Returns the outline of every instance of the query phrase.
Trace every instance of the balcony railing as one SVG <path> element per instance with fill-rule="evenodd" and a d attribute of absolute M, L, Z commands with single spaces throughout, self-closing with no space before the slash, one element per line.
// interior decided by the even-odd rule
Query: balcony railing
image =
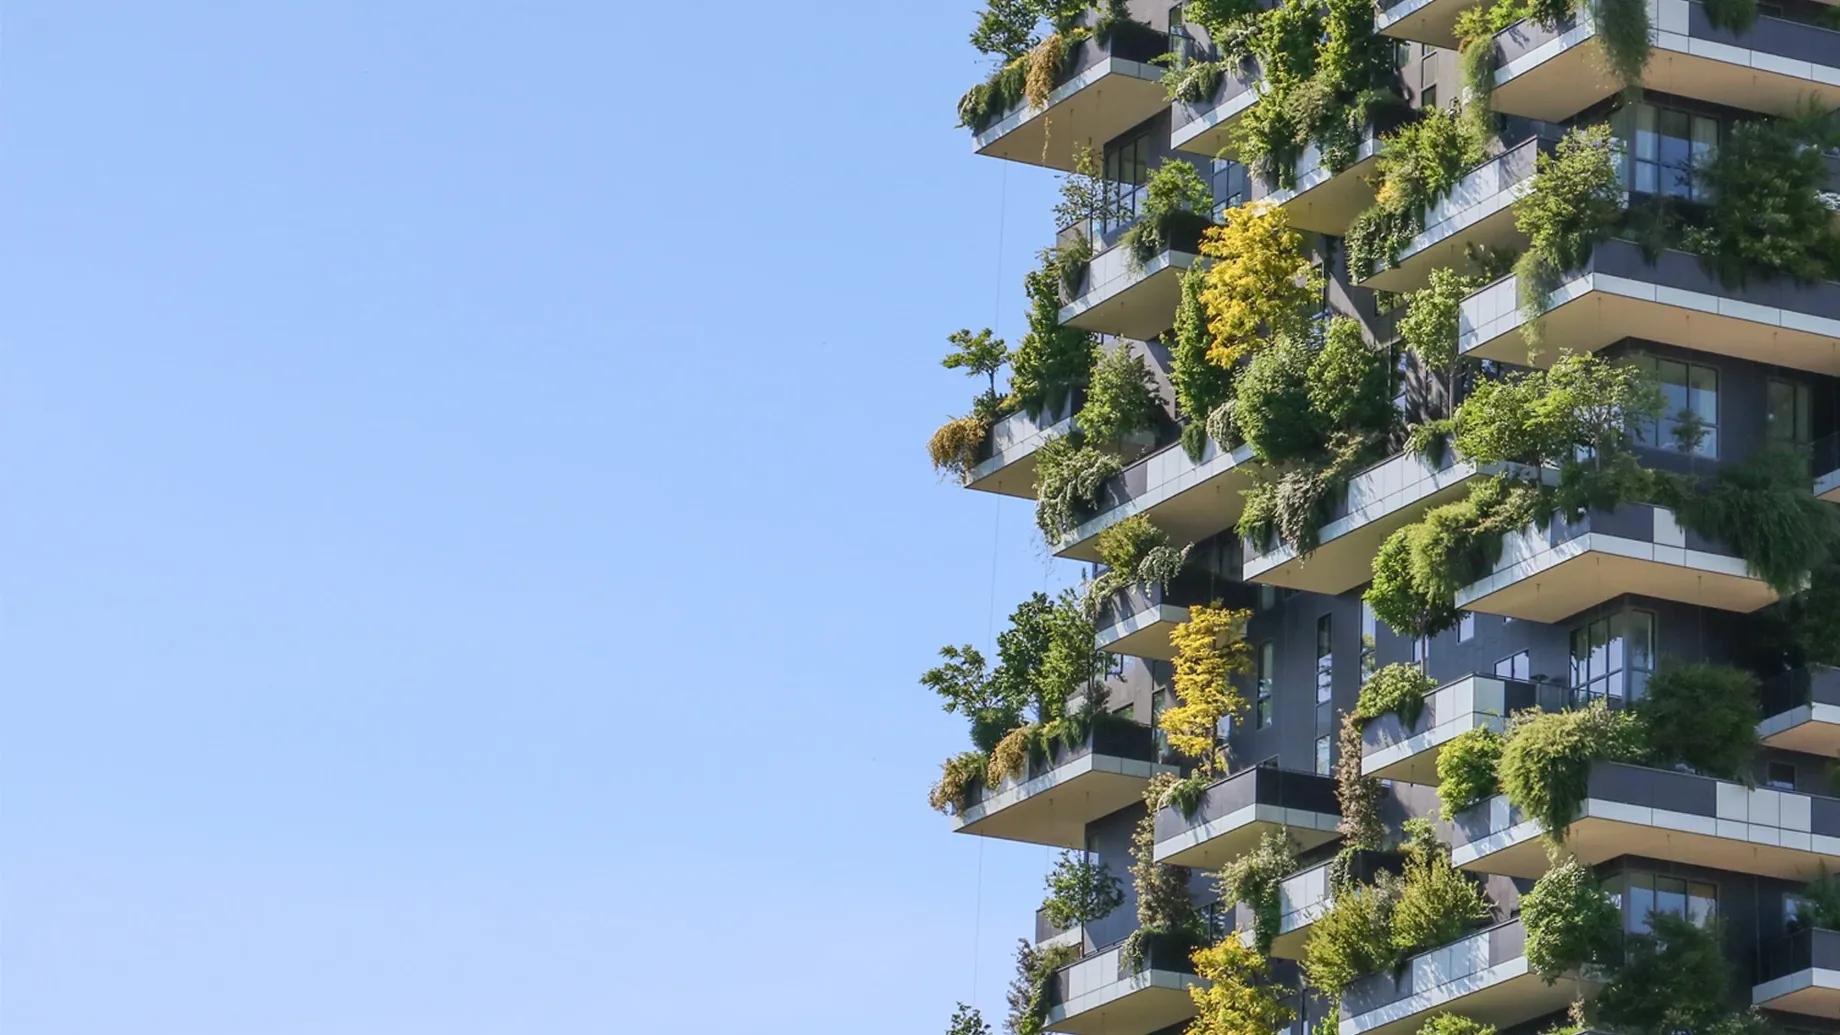
<path fill-rule="evenodd" d="M 1193 946 L 1153 938 L 1146 947 L 1142 968 L 1133 971 L 1121 965 L 1122 946 L 1114 946 L 1056 971 L 1047 989 L 1050 1005 L 1046 1026 L 1049 1030 L 1084 1035 L 1114 1035 L 1119 1032 L 1153 1033 L 1193 1017 L 1196 1009 L 1187 989 L 1201 983 L 1190 957 Z"/>
<path fill-rule="evenodd" d="M 1186 570 L 1168 584 L 1135 584 L 1110 596 L 1102 605 L 1096 622 L 1099 646 L 1113 653 L 1165 661 L 1174 656 L 1168 638 L 1175 626 L 1188 620 L 1188 608 L 1220 601 L 1231 608 L 1249 607 L 1254 603 L 1255 591 L 1242 581 L 1205 570 Z"/>
<path fill-rule="evenodd" d="M 1753 1005 L 1771 1010 L 1830 1018 L 1840 1014 L 1840 932 L 1815 928 L 1806 928 L 1787 933 L 1764 944 L 1759 979 L 1753 990 Z"/>
<path fill-rule="evenodd" d="M 1363 775 L 1427 785 L 1438 782 L 1437 761 L 1443 745 L 1463 733 L 1480 727 L 1504 732 L 1509 715 L 1527 708 L 1555 711 L 1567 707 L 1571 694 L 1567 687 L 1548 683 L 1538 684 L 1478 674 L 1451 681 L 1426 696 L 1423 710 L 1414 723 L 1406 724 L 1392 712 L 1370 720 L 1362 727 Z"/>
<path fill-rule="evenodd" d="M 1505 1029 L 1565 1008 L 1582 995 L 1583 989 L 1576 979 L 1564 978 L 1549 986 L 1530 968 L 1525 954 L 1526 932 L 1521 921 L 1517 919 L 1478 932 L 1443 947 L 1410 957 L 1398 970 L 1374 974 L 1357 981 L 1344 991 L 1338 1035 L 1397 1035 L 1416 1030 L 1430 1014 L 1448 1011 Z"/>
<path fill-rule="evenodd" d="M 1085 848 L 1086 824 L 1140 800 L 1151 777 L 1161 772 L 1176 772 L 1175 767 L 1157 763 L 1154 733 L 1149 727 L 1101 715 L 1096 717 L 1085 741 L 1072 748 L 1057 744 L 1045 759 L 1030 758 L 1025 773 L 994 788 L 976 780 L 966 791 L 966 807 L 953 820 L 955 831 L 1072 849 Z"/>
<path fill-rule="evenodd" d="M 1339 837 L 1340 810 L 1332 777 L 1262 766 L 1237 772 L 1207 788 L 1193 815 L 1185 815 L 1173 806 L 1160 810 L 1155 817 L 1154 856 L 1157 862 L 1217 870 L 1252 848 L 1267 831 L 1285 829 L 1304 851 Z"/>
<path fill-rule="evenodd" d="M 1077 293 L 1062 292 L 1066 302 L 1059 314 L 1060 322 L 1081 329 L 1142 341 L 1157 336 L 1171 327 L 1180 296 L 1180 282 L 1185 271 L 1198 261 L 1203 234 L 1210 223 L 1204 215 L 1180 212 L 1164 218 L 1162 232 L 1167 244 L 1161 253 L 1139 263 L 1122 237 L 1137 220 L 1136 216 L 1109 230 L 1094 235 L 1089 227 L 1076 226 L 1063 231 L 1063 235 L 1086 233 L 1095 237 L 1093 255 Z"/>
<path fill-rule="evenodd" d="M 1332 861 L 1306 868 L 1280 882 L 1280 923 L 1269 954 L 1276 958 L 1301 960 L 1313 923 L 1327 912 L 1333 903 L 1330 874 L 1336 863 Z M 1370 883 L 1382 872 L 1398 873 L 1404 859 L 1399 853 L 1361 850 L 1352 853 L 1348 874 L 1355 882 Z M 1242 903 L 1235 906 L 1232 915 L 1232 928 L 1239 931 L 1244 944 L 1252 945 L 1253 910 Z"/>
<path fill-rule="evenodd" d="M 1770 746 L 1832 757 L 1840 753 L 1840 670 L 1821 666 L 1810 666 L 1777 675 L 1763 681 L 1759 693 L 1762 719 L 1758 726 L 1759 739 Z"/>
<path fill-rule="evenodd" d="M 1169 51 L 1168 35 L 1135 22 L 1121 26 L 1106 43 L 1087 38 L 1070 49 L 1043 108 L 1034 108 L 1024 102 L 1002 115 L 973 137 L 975 150 L 983 154 L 1071 172 L 1081 146 L 1097 149 L 1165 108 L 1168 103 L 1160 82 L 1161 70 L 1152 60 Z"/>
<path fill-rule="evenodd" d="M 1074 426 L 1072 417 L 1083 403 L 1083 392 L 1076 392 L 1058 410 L 1046 411 L 1035 417 L 1023 412 L 1013 413 L 994 425 L 966 481 L 967 488 L 1032 499 L 1035 495 L 1034 478 L 1036 452 L 1049 441 L 1070 432 Z"/>

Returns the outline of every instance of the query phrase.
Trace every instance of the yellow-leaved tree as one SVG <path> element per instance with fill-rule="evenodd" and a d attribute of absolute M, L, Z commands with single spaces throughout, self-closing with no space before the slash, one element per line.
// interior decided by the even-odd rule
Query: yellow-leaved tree
<path fill-rule="evenodd" d="M 1245 640 L 1245 629 L 1252 612 L 1215 606 L 1193 606 L 1188 620 L 1171 631 L 1171 642 L 1175 652 L 1173 688 L 1179 704 L 1163 712 L 1157 721 L 1174 749 L 1198 762 L 1198 772 L 1208 776 L 1226 772 L 1225 747 L 1218 742 L 1217 731 L 1221 718 L 1244 719 L 1246 699 L 1232 683 L 1230 676 L 1252 671 L 1251 649 Z"/>
<path fill-rule="evenodd" d="M 1213 340 L 1206 357 L 1220 367 L 1230 367 L 1275 336 L 1302 333 L 1320 306 L 1323 278 L 1304 254 L 1302 236 L 1291 228 L 1284 210 L 1266 201 L 1227 209 L 1222 225 L 1208 229 L 1201 244 L 1202 254 L 1213 262 L 1204 272 L 1200 296 Z"/>
<path fill-rule="evenodd" d="M 1197 1015 L 1187 1030 L 1187 1035 L 1265 1035 L 1286 1030 L 1294 1019 L 1294 1011 L 1280 999 L 1280 992 L 1270 981 L 1266 960 L 1254 949 L 1242 944 L 1236 931 L 1214 946 L 1197 950 L 1192 956 L 1196 974 L 1206 982 L 1189 988 L 1190 995 L 1197 1009 Z"/>

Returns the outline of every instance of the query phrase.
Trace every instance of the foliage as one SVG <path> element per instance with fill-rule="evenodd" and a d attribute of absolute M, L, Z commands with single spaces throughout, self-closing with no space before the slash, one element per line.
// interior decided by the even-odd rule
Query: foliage
<path fill-rule="evenodd" d="M 1652 761 L 1662 765 L 1684 764 L 1701 773 L 1727 779 L 1738 779 L 1748 773 L 1757 746 L 1758 682 L 1754 675 L 1734 667 L 1708 663 L 1669 663 L 1649 678 L 1646 694 L 1634 705 Z"/>
<path fill-rule="evenodd" d="M 961 97 L 957 109 L 960 126 L 977 133 L 983 132 L 1004 113 L 1014 108 L 1022 101 L 1029 64 L 1027 54 L 1008 60 L 997 68 L 986 82 L 976 84 Z"/>
<path fill-rule="evenodd" d="M 1742 465 L 1722 465 L 1710 486 L 1682 501 L 1676 512 L 1682 526 L 1732 547 L 1746 562 L 1748 570 L 1785 596 L 1800 591 L 1809 575 L 1840 547 L 1840 511 L 1809 493 L 1804 459 L 1785 450 L 1766 450 Z"/>
<path fill-rule="evenodd" d="M 1090 700 L 1109 665 L 1109 656 L 1096 644 L 1096 630 L 1074 589 L 1063 589 L 1043 618 L 1042 625 L 1044 640 L 1039 663 L 1027 676 L 1038 720 L 1047 725 L 1069 717 L 1065 713 L 1066 700 L 1076 692 L 1086 691 Z M 1068 731 L 1071 735 L 1061 739 L 1074 744 L 1084 739 L 1084 728 Z"/>
<path fill-rule="evenodd" d="M 1518 462 L 1534 467 L 1576 467 L 1580 453 L 1594 456 L 1594 469 L 1604 469 L 1616 458 L 1629 455 L 1640 441 L 1643 426 L 1661 415 L 1664 404 L 1652 377 L 1637 366 L 1606 360 L 1594 354 L 1565 354 L 1547 370 L 1531 370 L 1500 379 L 1479 381 L 1454 417 L 1454 443 L 1462 454 L 1483 464 Z"/>
<path fill-rule="evenodd" d="M 934 432 L 928 444 L 928 453 L 935 470 L 963 479 L 968 479 L 972 468 L 976 466 L 983 445 L 989 433 L 990 425 L 986 419 L 975 414 L 949 420 Z"/>
<path fill-rule="evenodd" d="M 1362 775 L 1362 743 L 1359 723 L 1351 720 L 1347 713 L 1338 713 L 1338 730 L 1337 757 L 1334 772 L 1340 816 L 1337 829 L 1343 835 L 1346 847 L 1376 849 L 1380 847 L 1386 831 L 1379 812 L 1385 789 L 1379 779 Z"/>
<path fill-rule="evenodd" d="M 1193 773 L 1188 776 L 1175 780 L 1167 785 L 1158 803 L 1158 808 L 1173 808 L 1186 818 L 1193 818 L 1207 791 L 1212 785 L 1212 780 L 1207 774 Z"/>
<path fill-rule="evenodd" d="M 1278 932 L 1281 919 L 1280 884 L 1295 871 L 1297 864 L 1296 846 L 1285 830 L 1275 830 L 1266 832 L 1256 848 L 1237 857 L 1218 874 L 1220 901 L 1227 903 L 1244 903 L 1252 913 L 1254 942 L 1259 955 L 1267 955 Z"/>
<path fill-rule="evenodd" d="M 1303 254 L 1303 237 L 1290 228 L 1286 211 L 1265 201 L 1228 209 L 1220 226 L 1208 230 L 1202 241 L 1202 254 L 1213 262 L 1203 273 L 1200 299 L 1206 311 L 1212 340 L 1206 357 L 1220 367 L 1229 368 L 1258 349 L 1266 334 L 1279 337 L 1304 333 L 1321 297 L 1322 277 Z"/>
<path fill-rule="evenodd" d="M 1285 1002 L 1270 978 L 1265 952 L 1244 946 L 1237 937 L 1230 935 L 1216 945 L 1196 951 L 1192 957 L 1197 975 L 1204 980 L 1188 989 L 1198 1014 L 1186 1029 L 1186 1035 L 1266 1035 L 1288 1029 L 1296 1014 Z"/>
<path fill-rule="evenodd" d="M 1840 561 L 1831 558 L 1811 572 L 1806 589 L 1793 597 L 1773 605 L 1769 612 L 1782 629 L 1786 647 L 1793 656 L 1806 663 L 1840 666 Z M 1840 782 L 1835 787 L 1840 792 Z"/>
<path fill-rule="evenodd" d="M 1373 884 L 1337 890 L 1328 907 L 1313 923 L 1307 939 L 1302 968 L 1309 985 L 1338 1007 L 1343 990 L 1360 977 L 1394 967 L 1400 958 L 1393 942 L 1390 921 L 1399 890 L 1398 881 L 1383 879 Z"/>
<path fill-rule="evenodd" d="M 1193 60 L 1183 62 L 1176 59 L 1176 55 L 1171 54 L 1157 60 L 1166 67 L 1158 82 L 1165 87 L 1166 99 L 1172 102 L 1180 101 L 1196 105 L 1206 104 L 1219 89 L 1227 70 L 1225 62 Z"/>
<path fill-rule="evenodd" d="M 1028 54 L 1028 65 L 1024 83 L 1023 98 L 1032 109 L 1041 109 L 1046 107 L 1057 78 L 1065 64 L 1069 49 L 1069 39 L 1064 33 L 1054 32 L 1041 40 Z"/>
<path fill-rule="evenodd" d="M 1042 907 L 1046 918 L 1057 928 L 1066 929 L 1096 921 L 1109 915 L 1124 903 L 1124 895 L 1121 883 L 1102 862 L 1093 861 L 1081 853 L 1063 851 L 1045 882 L 1049 895 Z"/>
<path fill-rule="evenodd" d="M 1442 814 L 1447 820 L 1499 793 L 1498 768 L 1504 742 L 1503 737 L 1491 728 L 1483 726 L 1467 730 L 1448 741 L 1440 752 L 1437 760 L 1438 792 Z"/>
<path fill-rule="evenodd" d="M 985 778 L 987 785 L 993 788 L 998 787 L 1006 778 L 1019 778 L 1026 774 L 1030 745 L 1037 733 L 1036 725 L 1017 726 L 1003 737 L 990 752 Z"/>
<path fill-rule="evenodd" d="M 1016 955 L 1017 973 L 1010 986 L 1007 995 L 1009 1013 L 1004 1030 L 1011 1035 L 1041 1035 L 1051 1006 L 1049 995 L 1051 981 L 1056 971 L 1078 960 L 1080 954 L 1077 946 L 1058 945 L 1039 950 L 1025 939 L 1019 941 Z"/>
<path fill-rule="evenodd" d="M 1585 964 L 1608 963 L 1619 946 L 1622 914 L 1589 867 L 1572 858 L 1551 867 L 1519 901 L 1526 932 L 1526 953 L 1529 964 L 1549 986 L 1560 976 Z"/>
<path fill-rule="evenodd" d="M 1607 70 L 1631 89 L 1640 88 L 1650 52 L 1650 24 L 1647 0 L 1594 0 L 1593 9 L 1597 38 L 1602 49 Z"/>
<path fill-rule="evenodd" d="M 1817 928 L 1829 930 L 1840 930 L 1840 878 L 1829 872 L 1823 862 L 1816 878 L 1807 883 L 1797 896 L 1798 900 L 1795 922 L 1799 928 Z"/>
<path fill-rule="evenodd" d="M 1184 7 L 1184 15 L 1187 20 L 1202 27 L 1214 43 L 1219 47 L 1223 38 L 1232 35 L 1238 27 L 1261 14 L 1262 6 L 1255 0 L 1188 0 Z"/>
<path fill-rule="evenodd" d="M 1331 431 L 1360 435 L 1389 433 L 1398 418 L 1393 405 L 1393 367 L 1387 349 L 1369 346 L 1356 319 L 1338 316 L 1328 322 L 1322 347 L 1309 367 L 1307 379 L 1309 408 Z"/>
<path fill-rule="evenodd" d="M 1399 633 L 1413 637 L 1430 636 L 1454 626 L 1461 614 L 1454 604 L 1456 590 L 1487 573 L 1499 556 L 1503 536 L 1527 525 L 1538 514 L 1539 493 L 1502 477 L 1475 484 L 1466 499 L 1430 510 L 1419 522 L 1394 531 L 1382 544 L 1373 562 L 1373 580 L 1364 596 L 1378 618 Z"/>
<path fill-rule="evenodd" d="M 1360 691 L 1354 717 L 1359 724 L 1390 713 L 1397 715 L 1404 726 L 1409 728 L 1414 725 L 1422 714 L 1426 697 L 1436 689 L 1438 683 L 1417 666 L 1403 663 L 1394 663 L 1381 668 L 1365 682 Z"/>
<path fill-rule="evenodd" d="M 1200 296 L 1205 287 L 1205 274 L 1199 266 L 1189 269 L 1182 277 L 1180 301 L 1175 314 L 1170 346 L 1171 358 L 1170 378 L 1180 411 L 1189 421 L 1183 437 L 1183 446 L 1192 460 L 1200 461 L 1207 436 L 1205 422 L 1213 410 L 1231 397 L 1234 384 L 1232 368 L 1212 362 L 1208 357 L 1213 345 L 1206 308 Z"/>
<path fill-rule="evenodd" d="M 949 1021 L 946 1035 L 992 1035 L 992 1031 L 988 1023 L 984 1021 L 980 1011 L 966 1004 L 959 1002 L 953 1015 Z"/>
<path fill-rule="evenodd" d="M 985 776 L 986 757 L 981 751 L 969 751 L 951 757 L 942 764 L 942 776 L 929 793 L 929 805 L 937 811 L 950 815 L 962 814 L 966 808 L 968 792 L 971 785 Z"/>
<path fill-rule="evenodd" d="M 1717 925 L 1702 927 L 1672 912 L 1654 912 L 1648 916 L 1651 931 L 1626 937 L 1622 966 L 1591 1004 L 1588 1012 L 1593 1028 L 1601 1026 L 1630 1035 L 1671 1035 L 1682 1032 L 1712 1032 L 1727 1019 L 1730 965 L 1723 956 Z"/>
<path fill-rule="evenodd" d="M 1127 249 L 1128 265 L 1133 272 L 1140 272 L 1146 263 L 1172 247 L 1174 229 L 1185 222 L 1191 225 L 1207 222 L 1214 203 L 1212 191 L 1195 166 L 1185 159 L 1172 157 L 1164 160 L 1151 175 L 1146 185 L 1144 200 L 1137 219 L 1126 232 L 1119 244 Z"/>
<path fill-rule="evenodd" d="M 1135 514 L 1104 529 L 1098 536 L 1097 548 L 1102 562 L 1108 569 L 1093 580 L 1088 589 L 1087 602 L 1088 613 L 1093 615 L 1107 598 L 1131 585 L 1165 584 L 1177 576 L 1186 561 L 1190 547 L 1176 548 L 1170 545 L 1167 535 L 1142 514 Z"/>
<path fill-rule="evenodd" d="M 1102 446 L 1118 446 L 1135 433 L 1155 431 L 1165 415 L 1143 356 L 1132 353 L 1127 344 L 1121 341 L 1112 349 L 1103 351 L 1093 370 L 1085 404 L 1077 415 L 1077 422 L 1088 442 Z"/>
<path fill-rule="evenodd" d="M 996 375 L 1009 360 L 1009 351 L 1004 340 L 994 338 L 992 329 L 986 328 L 974 334 L 968 329 L 961 329 L 948 336 L 948 341 L 955 347 L 942 361 L 941 365 L 947 369 L 962 369 L 970 376 L 985 376 L 988 380 L 987 390 L 975 400 L 974 413 L 987 419 L 993 419 L 1002 413 L 1002 399 L 996 388 Z"/>
<path fill-rule="evenodd" d="M 1221 718 L 1243 719 L 1247 702 L 1230 677 L 1252 671 L 1252 652 L 1243 635 L 1251 612 L 1199 605 L 1190 608 L 1188 620 L 1176 626 L 1169 636 L 1174 652 L 1172 685 L 1179 704 L 1163 711 L 1157 720 L 1175 750 L 1197 761 L 1197 771 L 1208 775 L 1226 772 L 1226 748 L 1218 742 L 1218 728 Z"/>
<path fill-rule="evenodd" d="M 1710 24 L 1740 35 L 1748 32 L 1754 24 L 1758 15 L 1756 0 L 1705 0 L 1704 8 L 1707 19 Z"/>
<path fill-rule="evenodd" d="M 1517 228 L 1530 238 L 1530 246 L 1515 265 L 1518 299 L 1530 348 L 1539 347 L 1539 322 L 1564 272 L 1586 264 L 1595 245 L 1609 235 L 1622 216 L 1624 193 L 1617 163 L 1616 144 L 1606 124 L 1568 131 L 1553 153 L 1540 152 L 1536 160 L 1536 172 L 1525 194 L 1514 204 Z M 1602 0 L 1599 7 L 1630 6 L 1630 0 Z"/>
<path fill-rule="evenodd" d="M 986 9 L 981 13 L 976 27 L 971 35 L 971 43 L 979 52 L 995 55 L 1011 60 L 1022 56 L 1036 44 L 1035 32 L 1040 16 L 1039 5 L 1029 0 L 986 0 Z"/>
<path fill-rule="evenodd" d="M 1111 187 L 1103 177 L 1101 153 L 1084 143 L 1075 147 L 1072 171 L 1062 177 L 1058 189 L 1060 200 L 1053 208 L 1057 229 L 1089 224 L 1101 224 L 1118 214 Z"/>
<path fill-rule="evenodd" d="M 945 712 L 963 714 L 972 722 L 972 743 L 982 752 L 990 751 L 1007 731 L 1019 724 L 1026 699 L 1019 684 L 987 671 L 987 660 L 974 646 L 942 647 L 939 654 L 946 662 L 924 673 L 919 682 L 938 693 Z"/>
<path fill-rule="evenodd" d="M 1426 1020 L 1419 1030 L 1418 1035 L 1495 1035 L 1496 1028 L 1462 1015 L 1447 1013 L 1438 1013 Z"/>
<path fill-rule="evenodd" d="M 1460 305 L 1463 299 L 1483 285 L 1478 277 L 1464 275 L 1452 267 L 1439 267 L 1431 271 L 1428 286 L 1410 294 L 1407 299 L 1407 311 L 1398 322 L 1398 330 L 1406 346 L 1424 367 L 1436 370 L 1449 369 L 1456 361 L 1458 349 Z"/>
<path fill-rule="evenodd" d="M 1432 111 L 1388 134 L 1383 140 L 1375 172 L 1376 202 L 1352 220 L 1347 232 L 1348 266 L 1354 279 L 1361 280 L 1397 261 L 1400 252 L 1422 228 L 1425 209 L 1450 193 L 1468 169 L 1483 160 L 1486 140 L 1455 111 Z"/>
<path fill-rule="evenodd" d="M 1036 462 L 1037 524 L 1048 544 L 1053 545 L 1074 528 L 1099 501 L 1099 492 L 1105 480 L 1120 472 L 1124 465 L 1117 455 L 1085 444 L 1077 435 L 1066 435 L 1049 440 L 1038 449 Z"/>
<path fill-rule="evenodd" d="M 1190 871 L 1185 867 L 1158 863 L 1154 860 L 1155 817 L 1176 777 L 1166 773 L 1152 778 L 1145 791 L 1146 810 L 1133 832 L 1131 847 L 1132 864 L 1131 871 L 1137 902 L 1138 927 L 1121 947 L 1120 968 L 1133 972 L 1140 969 L 1150 941 L 1154 939 L 1189 940 L 1191 944 L 1198 944 L 1203 935 L 1203 923 L 1189 890 Z"/>
<path fill-rule="evenodd" d="M 1309 375 L 1316 353 L 1302 337 L 1286 336 L 1255 353 L 1236 381 L 1234 415 L 1238 430 L 1252 450 L 1266 464 L 1276 464 L 1314 454 L 1322 449 L 1324 431 L 1311 413 Z"/>
<path fill-rule="evenodd" d="M 1061 269 L 1052 255 L 1043 255 L 1042 266 L 1025 276 L 1025 290 L 1030 300 L 1029 329 L 1010 358 L 1013 406 L 1035 418 L 1045 411 L 1060 412 L 1072 393 L 1088 385 L 1099 350 L 1097 339 L 1091 333 L 1062 325 L 1059 321 Z"/>
<path fill-rule="evenodd" d="M 1840 279 L 1840 230 L 1835 229 L 1834 214 L 1821 197 L 1829 182 L 1823 150 L 1840 145 L 1833 116 L 1811 110 L 1798 118 L 1736 122 L 1711 159 L 1693 174 L 1719 199 L 1696 225 L 1685 232 L 1684 247 L 1700 255 L 1724 284 L 1740 287 L 1752 271 L 1805 281 Z M 1706 4 L 1710 18 L 1714 4 Z"/>
<path fill-rule="evenodd" d="M 1400 958 L 1452 942 L 1490 917 L 1490 904 L 1480 885 L 1472 876 L 1452 866 L 1448 849 L 1426 831 L 1426 836 L 1412 839 L 1405 847 L 1406 856 L 1389 923 L 1392 941 Z"/>
<path fill-rule="evenodd" d="M 1500 783 L 1511 804 L 1541 824 L 1549 840 L 1561 842 L 1587 795 L 1589 775 L 1594 763 L 1641 757 L 1640 729 L 1631 712 L 1612 711 L 1600 700 L 1585 708 L 1556 712 L 1524 711 L 1512 716 L 1498 769 Z"/>

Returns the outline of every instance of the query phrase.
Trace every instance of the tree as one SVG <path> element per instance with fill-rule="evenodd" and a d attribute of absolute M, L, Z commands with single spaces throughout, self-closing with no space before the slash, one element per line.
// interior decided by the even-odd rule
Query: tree
<path fill-rule="evenodd" d="M 1225 749 L 1218 744 L 1218 729 L 1221 718 L 1243 719 L 1247 707 L 1244 698 L 1229 677 L 1251 671 L 1251 648 L 1243 638 L 1250 611 L 1196 605 L 1190 608 L 1189 619 L 1172 630 L 1171 641 L 1175 651 L 1173 687 L 1179 705 L 1165 710 L 1157 720 L 1174 750 L 1197 760 L 1199 772 L 1210 775 L 1226 771 Z"/>
<path fill-rule="evenodd" d="M 1303 335 L 1320 302 L 1323 278 L 1303 254 L 1303 237 L 1290 228 L 1285 210 L 1262 201 L 1226 210 L 1223 224 L 1206 232 L 1201 253 L 1214 261 L 1204 273 L 1200 297 L 1209 317 L 1209 329 L 1214 339 L 1207 358 L 1219 366 L 1230 367 L 1260 347 L 1266 336 Z"/>
<path fill-rule="evenodd" d="M 1109 915 L 1123 904 L 1124 896 L 1121 883 L 1102 862 L 1095 862 L 1081 853 L 1063 851 L 1045 881 L 1049 894 L 1042 907 L 1046 918 L 1058 928 L 1065 929 L 1099 920 Z"/>
<path fill-rule="evenodd" d="M 974 646 L 944 646 L 939 653 L 946 663 L 924 672 L 919 682 L 937 692 L 945 712 L 964 714 L 972 721 L 971 739 L 980 752 L 990 752 L 1010 729 L 1020 724 L 1022 708 L 1019 701 L 1005 694 L 998 681 L 988 672 L 986 659 Z"/>
<path fill-rule="evenodd" d="M 1043 265 L 1025 276 L 1025 289 L 1031 304 L 1027 320 L 1030 328 L 1010 357 L 1012 371 L 1011 386 L 1015 406 L 1036 418 L 1044 411 L 1060 413 L 1072 393 L 1088 385 L 1099 350 L 1095 335 L 1060 324 L 1059 268 L 1051 255 L 1043 257 Z"/>
<path fill-rule="evenodd" d="M 946 1035 L 992 1035 L 992 1030 L 988 1023 L 984 1021 L 979 1010 L 960 1002 L 949 1022 Z"/>
<path fill-rule="evenodd" d="M 987 0 L 987 5 L 970 37 L 970 42 L 980 52 L 997 56 L 1007 62 L 1025 55 L 1039 41 L 1035 31 L 1039 22 L 1038 7 L 1029 0 Z"/>
<path fill-rule="evenodd" d="M 992 329 L 985 328 L 974 335 L 969 329 L 961 329 L 949 335 L 947 340 L 956 347 L 942 360 L 941 365 L 948 369 L 963 369 L 970 376 L 987 376 L 988 390 L 977 401 L 974 411 L 983 416 L 994 418 L 1001 406 L 1001 399 L 996 388 L 996 374 L 1009 359 L 1009 351 L 1003 339 L 994 338 Z"/>
<path fill-rule="evenodd" d="M 1684 764 L 1712 776 L 1733 780 L 1748 771 L 1757 746 L 1758 681 L 1751 673 L 1729 666 L 1706 663 L 1667 663 L 1650 678 L 1645 695 L 1635 703 L 1636 714 L 1642 722 L 1651 759 L 1663 765 Z"/>
<path fill-rule="evenodd" d="M 1134 433 L 1156 430 L 1165 413 L 1157 397 L 1151 374 L 1141 355 L 1134 355 L 1125 343 L 1120 342 L 1112 348 L 1103 352 L 1094 368 L 1086 401 L 1077 418 L 1080 429 L 1091 443 L 1115 447 Z"/>
<path fill-rule="evenodd" d="M 1295 1018 L 1295 1013 L 1283 1000 L 1271 980 L 1265 959 L 1255 950 L 1241 944 L 1237 934 L 1230 934 L 1218 944 L 1195 952 L 1192 956 L 1196 974 L 1204 981 L 1188 990 L 1198 1014 L 1187 1030 L 1188 1035 L 1266 1035 L 1287 1029 Z"/>

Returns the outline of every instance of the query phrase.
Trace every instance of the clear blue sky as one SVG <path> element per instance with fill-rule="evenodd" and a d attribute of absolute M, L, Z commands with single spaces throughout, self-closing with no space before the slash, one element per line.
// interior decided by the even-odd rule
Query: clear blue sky
<path fill-rule="evenodd" d="M 1012 342 L 1022 329 L 1021 273 L 1050 233 L 1051 174 L 973 157 L 952 108 L 981 70 L 966 42 L 974 0 L 918 4 L 385 0 L 4 0 L 0 77 L 0 655 L 0 1026 L 11 1035 L 375 1035 L 693 1031 L 934 1033 L 971 992 L 997 1021 L 1015 937 L 1030 933 L 1047 851 L 950 835 L 923 793 L 966 730 L 914 682 L 942 643 L 979 642 L 1026 592 L 1068 577 L 1035 544 L 1028 507 L 938 484 L 923 442 L 975 387 L 937 364 L 947 331 L 996 321 Z"/>

